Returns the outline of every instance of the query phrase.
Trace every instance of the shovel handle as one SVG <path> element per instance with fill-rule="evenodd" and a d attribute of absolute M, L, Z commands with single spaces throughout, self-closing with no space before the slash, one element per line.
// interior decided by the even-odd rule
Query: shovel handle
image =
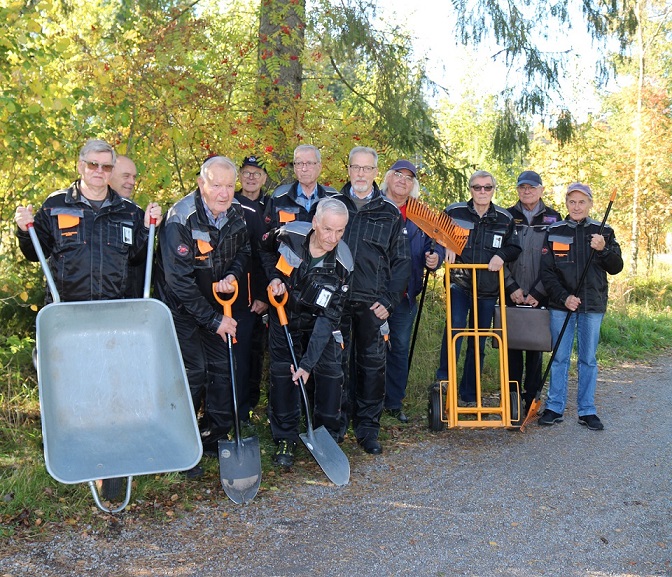
<path fill-rule="evenodd" d="M 216 289 L 218 283 L 212 283 L 212 291 L 215 299 L 223 308 L 223 314 L 228 317 L 232 317 L 232 304 L 236 299 L 238 295 L 238 284 L 236 280 L 231 283 L 234 287 L 234 290 L 231 298 L 227 299 L 222 299 L 219 295 Z"/>
<path fill-rule="evenodd" d="M 270 304 L 275 307 L 278 315 L 279 321 L 281 326 L 285 326 L 288 325 L 288 321 L 284 306 L 287 303 L 289 295 L 287 292 L 284 293 L 280 301 L 278 301 L 276 295 L 274 295 L 270 286 L 270 284 L 267 288 L 267 292 L 269 299 Z"/>

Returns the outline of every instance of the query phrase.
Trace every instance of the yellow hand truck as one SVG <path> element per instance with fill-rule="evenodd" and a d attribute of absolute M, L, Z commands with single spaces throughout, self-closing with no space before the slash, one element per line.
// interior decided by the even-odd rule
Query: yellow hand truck
<path fill-rule="evenodd" d="M 520 384 L 516 381 L 509 381 L 508 360 L 508 345 L 506 315 L 506 307 L 501 305 L 501 328 L 479 328 L 477 298 L 477 279 L 476 270 L 489 268 L 487 264 L 445 264 L 447 282 L 446 299 L 447 354 L 448 380 L 435 382 L 430 389 L 428 412 L 429 428 L 434 431 L 457 427 L 470 428 L 519 428 L 521 423 Z M 475 351 L 476 399 L 475 406 L 462 406 L 458 399 L 458 385 L 456 347 L 458 338 L 473 338 Z M 472 307 L 470 313 L 473 327 L 452 327 L 450 273 L 454 269 L 471 269 L 472 295 Z M 498 341 L 498 348 L 492 348 L 498 355 L 498 364 L 499 390 L 485 397 L 482 390 L 480 350 L 482 337 L 488 337 Z M 504 268 L 499 270 L 499 303 L 505 303 Z"/>

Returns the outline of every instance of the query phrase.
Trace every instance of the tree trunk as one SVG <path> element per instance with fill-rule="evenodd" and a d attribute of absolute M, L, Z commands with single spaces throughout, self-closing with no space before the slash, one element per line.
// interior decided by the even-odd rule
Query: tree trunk
<path fill-rule="evenodd" d="M 637 275 L 639 246 L 639 218 L 640 178 L 642 166 L 641 152 L 642 144 L 642 106 L 645 64 L 645 45 L 644 47 L 641 13 L 642 6 L 640 0 L 636 4 L 636 12 L 638 23 L 636 38 L 638 51 L 638 74 L 637 97 L 634 132 L 635 140 L 635 162 L 633 180 L 633 191 L 631 212 L 632 216 L 631 237 L 631 247 L 630 251 L 631 257 L 630 274 L 632 278 Z"/>

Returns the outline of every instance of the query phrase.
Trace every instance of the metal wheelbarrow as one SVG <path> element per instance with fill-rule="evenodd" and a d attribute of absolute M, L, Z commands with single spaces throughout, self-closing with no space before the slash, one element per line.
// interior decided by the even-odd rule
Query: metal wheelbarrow
<path fill-rule="evenodd" d="M 41 308 L 36 321 L 37 371 L 46 470 L 57 481 L 67 484 L 88 483 L 97 506 L 105 512 L 115 513 L 124 509 L 130 501 L 133 476 L 189 470 L 201 460 L 202 446 L 185 371 L 171 313 L 165 304 L 149 297 L 155 225 L 150 226 L 144 293 L 145 298 L 86 302 L 61 302 L 52 276 L 32 224 L 29 231 L 55 302 Z M 112 509 L 103 506 L 95 484 L 96 479 L 127 478 L 125 499 L 119 507 Z"/>

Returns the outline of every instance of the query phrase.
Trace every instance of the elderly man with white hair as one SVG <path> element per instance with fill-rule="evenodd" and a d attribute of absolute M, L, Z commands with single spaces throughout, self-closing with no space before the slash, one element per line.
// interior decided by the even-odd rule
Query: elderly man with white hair
<path fill-rule="evenodd" d="M 404 220 L 409 241 L 411 261 L 411 273 L 407 289 L 403 297 L 388 319 L 390 330 L 390 346 L 386 354 L 385 412 L 403 423 L 409 422 L 402 408 L 402 401 L 405 396 L 409 370 L 408 358 L 412 328 L 417 312 L 416 298 L 422 291 L 425 268 L 434 271 L 443 263 L 444 249 L 439 245 L 435 245 L 429 237 L 411 221 L 406 218 L 406 204 L 409 197 L 419 198 L 419 184 L 416 165 L 407 160 L 397 160 L 387 172 L 381 187 L 381 192 L 398 206 Z"/>

